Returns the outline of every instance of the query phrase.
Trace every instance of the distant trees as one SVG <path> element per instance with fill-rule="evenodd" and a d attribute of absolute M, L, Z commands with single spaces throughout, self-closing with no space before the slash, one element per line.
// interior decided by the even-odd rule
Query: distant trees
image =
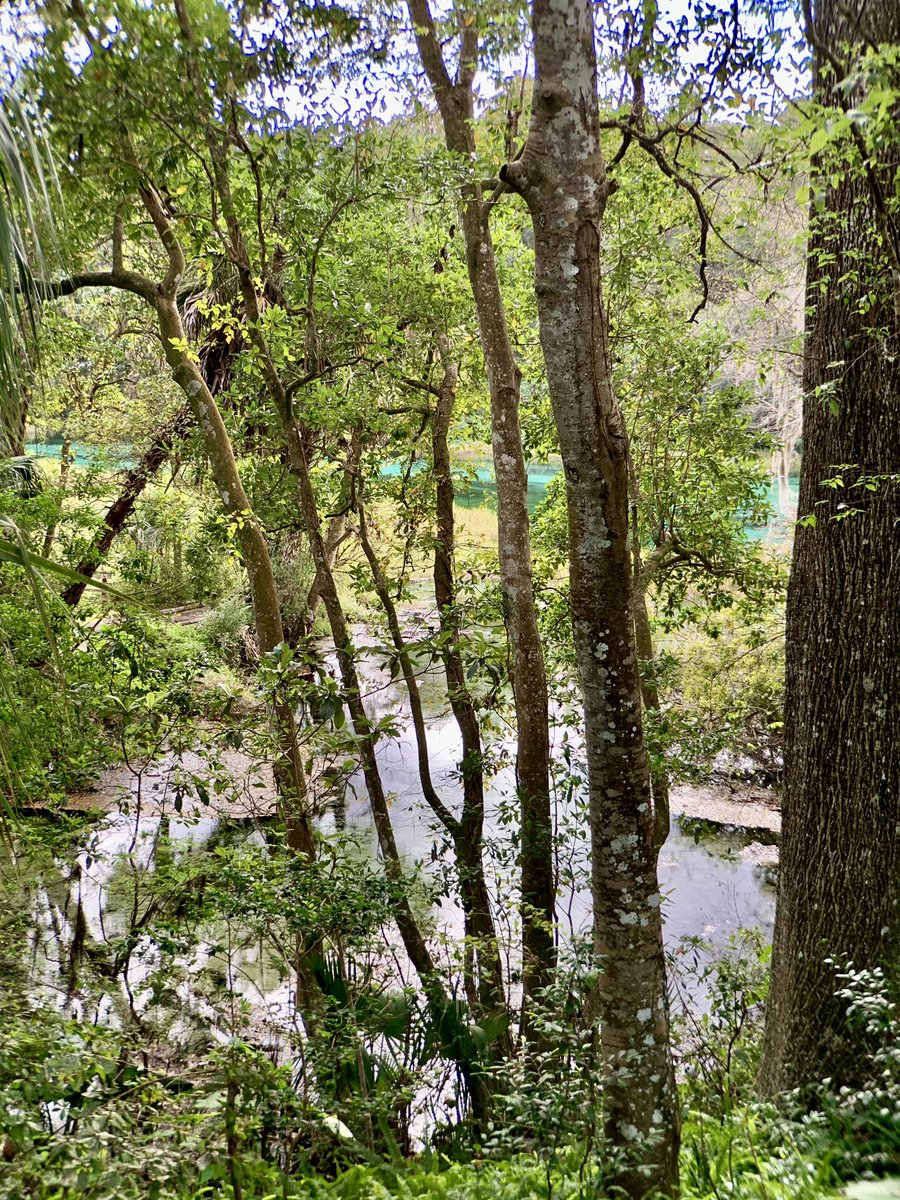
<path fill-rule="evenodd" d="M 900 165 L 900 73 L 897 66 L 900 14 L 896 0 L 818 0 L 804 11 L 814 67 L 814 113 L 811 226 L 808 256 L 802 464 L 798 523 L 788 598 L 784 817 L 776 927 L 762 1081 L 769 1093 L 830 1078 L 836 1085 L 853 1084 L 866 1064 L 865 1032 L 848 1027 L 844 1002 L 835 996 L 842 964 L 896 971 L 900 958 L 900 453 L 900 206 L 895 182 Z"/>

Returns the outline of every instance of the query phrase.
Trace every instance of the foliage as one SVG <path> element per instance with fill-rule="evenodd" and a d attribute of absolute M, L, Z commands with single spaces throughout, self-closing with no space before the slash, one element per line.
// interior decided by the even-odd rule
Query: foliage
<path fill-rule="evenodd" d="M 885 972 L 882 968 L 860 969 L 847 962 L 837 969 L 838 995 L 845 1003 L 848 1023 L 862 1032 L 871 1050 L 871 1057 L 866 1061 L 863 1084 L 857 1087 L 843 1086 L 836 1091 L 825 1082 L 816 1097 L 818 1109 L 806 1118 L 811 1129 L 817 1133 L 836 1171 L 843 1177 L 896 1172 L 900 1163 L 900 1010 L 895 972 Z"/>
<path fill-rule="evenodd" d="M 0 596 L 0 714 L 3 724 L 3 786 L 8 800 L 28 806 L 64 806 L 67 793 L 88 790 L 102 767 L 123 756 L 138 754 L 157 743 L 159 722 L 181 720 L 187 737 L 190 717 L 196 707 L 194 688 L 205 663 L 200 646 L 164 636 L 156 625 L 136 615 L 119 619 L 116 624 L 92 629 L 51 608 L 47 616 L 24 606 L 15 596 Z M 52 641 L 48 641 L 48 618 Z"/>
<path fill-rule="evenodd" d="M 234 580 L 234 563 L 228 559 L 229 539 L 220 519 L 206 497 L 194 490 L 166 487 L 151 487 L 144 493 L 125 531 L 127 539 L 120 547 L 114 564 L 124 584 L 161 606 L 216 601 Z"/>
<path fill-rule="evenodd" d="M 771 953 L 758 930 L 744 930 L 730 936 L 725 948 L 717 953 L 699 938 L 684 939 L 672 956 L 672 974 L 675 997 L 675 1018 L 680 1070 L 683 1076 L 685 1100 L 689 1108 L 724 1117 L 736 1109 L 753 1101 L 762 1040 L 762 1019 L 768 987 L 768 969 Z"/>
<path fill-rule="evenodd" d="M 306 1200 L 385 1200 L 389 1196 L 478 1200 L 486 1196 L 585 1197 L 598 1194 L 596 1167 L 587 1168 L 581 1127 L 564 1132 L 565 1100 L 544 1077 L 548 1069 L 559 1083 L 572 1071 L 568 1023 L 551 1019 L 553 997 L 547 996 L 544 1050 L 508 1093 L 484 1158 L 454 1165 L 432 1149 L 416 1162 L 377 1161 L 345 1124 L 346 1107 L 328 1110 L 306 1093 L 294 1070 L 274 1064 L 269 1053 L 237 1036 L 199 1061 L 172 1059 L 150 1067 L 140 1053 L 140 1030 L 106 1028 L 49 1007 L 34 1008 L 16 988 L 6 988 L 0 1025 L 0 1125 L 4 1133 L 0 1196 L 34 1195 L 61 1200 L 77 1194 L 92 1200 L 195 1200 L 215 1194 L 256 1198 L 276 1195 Z M 848 969 L 842 981 L 855 1008 L 850 1017 L 868 1021 L 875 1049 L 873 1077 L 881 1091 L 833 1096 L 822 1090 L 823 1108 L 811 1116 L 787 1113 L 728 1086 L 749 1083 L 758 1046 L 759 1022 L 746 1020 L 758 1006 L 766 964 L 743 934 L 721 961 L 688 971 L 713 990 L 707 1017 L 681 1046 L 688 1075 L 682 1092 L 688 1112 L 683 1132 L 684 1195 L 705 1200 L 726 1194 L 747 1200 L 795 1197 L 823 1200 L 848 1173 L 897 1167 L 896 1121 L 881 1114 L 885 1105 L 896 1105 L 896 1011 L 882 978 Z M 209 898 L 214 907 L 234 896 L 235 868 L 244 880 L 258 877 L 259 860 L 225 853 L 220 898 Z M 535 1144 L 522 1146 L 517 1128 Z M 557 1109 L 551 1130 L 548 1105 Z"/>
<path fill-rule="evenodd" d="M 742 621 L 740 612 L 725 612 L 709 618 L 703 631 L 690 627 L 661 637 L 661 653 L 651 668 L 657 673 L 664 698 L 662 709 L 648 720 L 651 741 L 656 753 L 664 754 L 673 776 L 688 779 L 702 777 L 715 767 L 732 773 L 751 772 L 767 783 L 779 780 L 782 772 L 781 749 L 783 722 L 784 663 L 782 650 L 783 616 L 777 611 Z"/>
<path fill-rule="evenodd" d="M 244 659 L 248 637 L 252 626 L 252 615 L 245 601 L 235 595 L 225 595 L 202 621 L 199 632 L 204 642 L 215 656 L 230 666 L 239 666 Z"/>
<path fill-rule="evenodd" d="M 459 371 L 450 437 L 458 495 L 474 480 L 471 452 L 487 457 L 491 417 L 458 220 L 459 195 L 489 179 L 491 231 L 522 385 L 525 450 L 548 462 L 558 450 L 536 330 L 532 248 L 524 208 L 495 181 L 529 115 L 521 42 L 527 5 L 486 3 L 437 19 L 447 43 L 474 24 L 485 40 L 472 162 L 444 152 L 425 108 L 334 122 L 324 114 L 347 83 L 418 91 L 397 12 L 211 0 L 59 4 L 21 5 L 27 50 L 21 70 L 48 125 L 73 220 L 65 232 L 64 264 L 74 275 L 114 265 L 159 277 L 162 247 L 141 200 L 154 188 L 186 260 L 177 291 L 189 354 L 214 394 L 275 568 L 285 642 L 259 657 L 235 533 L 248 514 L 224 518 L 196 430 L 182 441 L 139 501 L 101 570 L 145 605 L 212 604 L 199 629 L 181 629 L 92 598 L 92 618 L 64 614 L 53 588 L 91 548 L 124 476 L 180 399 L 142 298 L 107 288 L 46 304 L 39 329 L 0 311 L 0 381 L 8 345 L 34 341 L 42 379 L 18 379 L 17 413 L 72 451 L 66 466 L 2 463 L 0 499 L 17 538 L 0 546 L 0 780 L 15 804 L 56 808 L 110 763 L 124 764 L 122 798 L 92 827 L 19 821 L 8 852 L 0 975 L 0 1196 L 160 1199 L 596 1196 L 618 1162 L 603 1133 L 603 1065 L 589 1012 L 596 963 L 583 945 L 563 946 L 558 976 L 529 1011 L 533 1039 L 515 1040 L 516 954 L 503 964 L 503 1012 L 465 992 L 479 937 L 441 932 L 461 890 L 450 836 L 434 840 L 433 862 L 382 869 L 354 806 L 365 739 L 349 723 L 331 648 L 308 636 L 307 598 L 315 577 L 282 428 L 272 411 L 261 341 L 287 398 L 326 531 L 336 531 L 341 601 L 351 592 L 365 618 L 361 664 L 374 759 L 389 760 L 406 711 L 395 711 L 400 664 L 359 543 L 361 499 L 422 690 L 436 695 L 428 730 L 447 760 L 437 785 L 455 814 L 462 780 L 477 767 L 488 784 L 491 827 L 481 838 L 505 951 L 517 936 L 520 809 L 514 783 L 509 655 L 492 511 L 457 509 L 455 640 L 483 743 L 480 762 L 460 762 L 443 720 L 461 696 L 439 680 L 450 634 L 437 628 L 430 574 L 438 535 L 430 428 L 443 367 Z M 602 262 L 615 386 L 629 425 L 637 580 L 659 645 L 642 669 L 662 700 L 643 715 L 653 764 L 687 780 L 720 766 L 780 778 L 782 553 L 746 532 L 769 521 L 759 391 L 748 313 L 765 307 L 742 257 L 786 238 L 753 179 L 776 193 L 788 185 L 765 156 L 774 53 L 785 36 L 774 15 L 744 28 L 726 7 L 696 4 L 682 22 L 633 3 L 612 6 L 602 37 L 603 143 L 615 184 L 604 218 Z M 698 941 L 676 956 L 682 987 L 709 990 L 708 1008 L 686 1007 L 679 1024 L 685 1197 L 820 1197 L 842 1176 L 889 1169 L 897 1160 L 897 1018 L 888 983 L 846 969 L 846 1000 L 872 1040 L 874 1077 L 864 1090 L 835 1095 L 823 1084 L 815 1115 L 758 1104 L 753 1095 L 768 963 L 759 939 L 745 934 L 714 964 Z M 565 481 L 560 473 L 533 521 L 538 603 L 553 687 L 555 872 L 561 892 L 585 883 L 585 778 L 570 626 Z M 818 156 L 808 196 L 817 212 L 825 175 L 896 134 L 896 47 L 865 54 L 857 106 L 781 124 Z M 15 277 L 35 263 L 28 225 L 47 188 L 24 113 L 0 122 L 0 296 L 16 303 Z M 266 715 L 286 713 L 304 770 L 315 858 L 285 845 L 270 768 L 279 751 Z M 421 988 L 395 944 L 398 904 L 407 898 L 439 965 Z M 474 1122 L 471 1099 L 489 1064 L 490 1118 Z M 209 677 L 220 664 L 243 670 L 240 696 Z M 247 267 L 260 312 L 251 323 L 237 268 Z M 707 199 L 713 225 L 699 236 L 692 188 Z M 153 775 L 162 758 L 177 762 L 160 801 Z M 228 231 L 242 229 L 248 262 L 239 262 Z M 716 309 L 697 320 L 698 282 Z M 655 154 L 677 142 L 668 172 Z"/>

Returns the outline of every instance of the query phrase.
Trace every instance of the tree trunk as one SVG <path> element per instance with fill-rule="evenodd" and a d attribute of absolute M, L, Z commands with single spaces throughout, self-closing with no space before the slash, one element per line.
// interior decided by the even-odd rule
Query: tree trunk
<path fill-rule="evenodd" d="M 521 807 L 521 888 L 523 948 L 524 1033 L 528 1033 L 527 1002 L 535 990 L 547 984 L 555 964 L 555 889 L 550 791 L 548 689 L 534 596 L 526 470 L 519 423 L 520 372 L 512 350 L 489 225 L 489 211 L 478 183 L 467 189 L 461 201 L 461 219 L 469 279 L 475 305 L 490 394 L 493 456 L 497 489 L 500 577 L 509 641 L 517 731 L 516 775 Z M 478 48 L 476 22 L 462 16 L 460 59 L 456 82 L 449 77 L 427 0 L 407 0 L 419 51 L 439 108 L 448 149 L 470 161 L 474 153 L 474 81 Z"/>
<path fill-rule="evenodd" d="M 324 539 L 325 552 L 330 569 L 334 569 L 338 550 L 346 534 L 346 515 L 342 512 L 331 516 L 328 523 Z M 304 621 L 307 636 L 312 635 L 318 613 L 322 600 L 322 595 L 317 574 L 308 591 L 306 599 L 306 613 Z"/>
<path fill-rule="evenodd" d="M 859 1084 L 868 1052 L 864 1033 L 847 1028 L 845 1004 L 835 997 L 837 964 L 851 960 L 856 968 L 883 967 L 895 973 L 900 959 L 900 521 L 900 320 L 900 283 L 895 272 L 897 225 L 881 209 L 879 190 L 892 194 L 900 147 L 891 139 L 866 171 L 851 152 L 836 182 L 823 169 L 824 211 L 813 215 L 807 266 L 807 312 L 801 481 L 786 627 L 785 791 L 776 925 L 761 1084 L 768 1093 L 831 1078 L 834 1087 Z M 814 53 L 814 92 L 826 105 L 853 106 L 860 98 L 839 86 L 855 66 L 847 45 L 859 37 L 858 11 L 866 38 L 878 43 L 900 42 L 900 9 L 894 0 L 856 0 L 850 6 L 824 0 L 807 11 L 807 31 Z M 823 482 L 839 476 L 844 484 L 836 488 Z"/>
<path fill-rule="evenodd" d="M 270 352 L 262 326 L 254 272 L 232 194 L 228 163 L 227 140 L 219 141 L 213 123 L 207 120 L 205 128 L 213 180 L 227 231 L 231 257 L 237 272 L 246 314 L 248 338 L 256 354 L 268 397 L 281 423 L 290 467 L 296 482 L 299 503 L 316 571 L 316 578 L 329 621 L 344 693 L 357 743 L 374 824 L 386 875 L 393 885 L 392 908 L 407 956 L 419 977 L 437 1027 L 446 1033 L 448 1014 L 453 1007 L 407 897 L 405 870 L 398 850 L 376 754 L 376 735 L 364 706 L 353 644 L 325 544 L 302 431 L 294 416 L 292 402 Z M 485 1118 L 491 1098 L 475 1052 L 453 1035 L 445 1043 L 445 1051 L 454 1058 L 467 1085 L 476 1118 Z M 176 12 L 201 113 L 209 100 L 197 71 L 195 42 L 184 0 L 176 0 Z"/>
<path fill-rule="evenodd" d="M 450 357 L 447 339 L 441 335 L 438 340 L 443 375 L 432 420 L 432 449 L 436 496 L 436 527 L 433 574 L 435 598 L 438 609 L 442 650 L 449 702 L 461 736 L 462 756 L 459 767 L 463 791 L 463 803 L 460 836 L 456 842 L 467 946 L 471 951 L 479 1005 L 487 1010 L 505 1007 L 502 969 L 483 863 L 484 773 L 480 725 L 466 679 L 460 648 L 460 632 L 454 572 L 455 545 L 454 496 L 448 440 L 448 434 L 454 406 L 458 369 Z"/>
<path fill-rule="evenodd" d="M 187 344 L 175 295 L 168 296 L 161 289 L 156 296 L 156 306 L 165 354 L 175 381 L 184 393 L 199 429 L 214 481 L 225 512 L 233 521 L 248 579 L 260 653 L 265 654 L 283 642 L 281 607 L 270 556 L 263 532 L 252 510 L 241 480 L 230 439 L 219 409 Z M 273 705 L 274 725 L 281 753 L 275 772 L 290 846 L 310 858 L 315 858 L 315 848 L 307 810 L 307 787 L 292 705 L 276 700 Z"/>
<path fill-rule="evenodd" d="M 491 915 L 489 890 L 485 881 L 481 850 L 481 833 L 474 837 L 472 816 L 464 810 L 462 819 L 457 819 L 440 798 L 431 777 L 426 724 L 413 661 L 402 633 L 395 605 L 368 531 L 368 520 L 360 487 L 356 500 L 360 542 L 371 570 L 375 590 L 385 614 L 392 642 L 407 691 L 416 743 L 420 783 L 427 803 L 453 842 L 459 878 L 466 936 L 479 944 L 483 956 L 485 990 L 479 1000 L 473 969 L 465 987 L 474 1011 L 486 1003 L 491 1010 L 506 1003 L 502 990 L 502 976 L 495 929 Z M 479 790 L 465 789 L 466 799 L 478 798 Z M 475 957 L 467 955 L 466 966 Z"/>
<path fill-rule="evenodd" d="M 629 489 L 627 432 L 613 392 L 599 269 L 600 225 L 609 189 L 599 143 L 596 67 L 591 0 L 573 0 L 565 5 L 533 0 L 536 73 L 531 124 L 523 155 L 504 169 L 504 177 L 525 199 L 533 216 L 536 260 L 536 289 L 541 341 L 566 480 L 569 530 L 571 607 L 575 646 L 585 711 L 585 736 L 589 784 L 595 949 L 603 969 L 597 985 L 605 1073 L 605 1122 L 612 1144 L 627 1154 L 618 1183 L 630 1198 L 677 1188 L 678 1112 L 669 1044 L 665 968 L 649 765 L 642 734 L 640 686 L 634 633 L 628 507 Z"/>
<path fill-rule="evenodd" d="M 64 440 L 61 447 L 59 483 L 60 495 L 59 503 L 55 509 L 51 520 L 46 530 L 42 551 L 43 557 L 49 558 L 55 538 L 66 495 L 71 462 L 71 438 L 67 435 Z M 87 585 L 83 583 L 82 590 Z"/>
<path fill-rule="evenodd" d="M 4 372 L 3 384 L 8 391 L 0 408 L 0 457 L 22 457 L 26 455 L 26 437 L 29 407 L 29 392 L 25 381 L 17 370 L 12 376 Z"/>
<path fill-rule="evenodd" d="M 105 514 L 103 527 L 98 533 L 88 554 L 75 569 L 86 578 L 92 578 L 103 561 L 111 546 L 134 510 L 137 501 L 149 482 L 160 469 L 171 453 L 174 445 L 186 434 L 190 421 L 190 410 L 186 405 L 167 426 L 156 433 L 138 463 L 128 471 L 120 493 Z M 72 584 L 63 591 L 62 598 L 67 605 L 75 608 L 88 584 L 80 581 Z"/>
<path fill-rule="evenodd" d="M 639 662 L 639 674 L 643 711 L 659 714 L 660 709 L 660 695 L 654 672 L 655 653 L 647 597 L 649 579 L 645 576 L 641 552 L 637 502 L 638 492 L 638 479 L 632 463 L 629 468 L 631 528 L 632 580 L 632 602 L 636 649 Z M 670 819 L 669 779 L 664 763 L 651 767 L 651 784 L 654 818 L 654 839 L 657 850 L 661 849 L 669 835 Z"/>

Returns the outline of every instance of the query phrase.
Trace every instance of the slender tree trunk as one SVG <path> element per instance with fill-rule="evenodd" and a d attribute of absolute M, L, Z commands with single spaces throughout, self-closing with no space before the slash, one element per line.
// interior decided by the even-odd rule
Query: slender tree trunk
<path fill-rule="evenodd" d="M 516 774 L 521 806 L 521 871 L 523 950 L 524 1032 L 528 1033 L 527 1006 L 530 995 L 548 982 L 555 964 L 555 882 L 553 866 L 553 831 L 550 800 L 550 762 L 548 688 L 534 596 L 526 470 L 519 423 L 520 372 L 513 354 L 489 225 L 490 204 L 486 203 L 479 183 L 467 188 L 461 202 L 461 226 L 490 394 L 493 456 L 497 490 L 500 575 L 509 640 L 517 732 Z M 420 55 L 439 108 L 448 149 L 470 161 L 474 153 L 474 82 L 478 50 L 476 21 L 461 13 L 460 58 L 456 80 L 450 79 L 427 0 L 407 0 Z"/>
<path fill-rule="evenodd" d="M 271 354 L 260 321 L 259 301 L 248 249 L 232 196 L 226 143 L 219 140 L 212 122 L 206 121 L 206 140 L 217 196 L 220 203 L 245 308 L 248 335 L 272 406 L 280 420 L 319 586 L 330 625 L 346 702 L 357 743 L 371 810 L 386 875 L 395 887 L 391 905 L 404 948 L 420 979 L 434 1018 L 440 1028 L 452 1005 L 406 894 L 407 880 L 395 838 L 386 795 L 376 756 L 376 734 L 365 710 L 352 641 L 325 544 L 302 431 L 294 417 L 292 403 Z M 486 1118 L 491 1097 L 476 1056 L 467 1046 L 451 1039 L 444 1048 L 454 1057 L 466 1082 L 476 1119 Z M 176 0 L 176 11 L 200 111 L 205 112 L 207 100 L 196 66 L 196 49 L 188 13 L 183 0 Z"/>
<path fill-rule="evenodd" d="M 784 805 L 776 925 L 761 1084 L 767 1093 L 832 1078 L 834 1087 L 857 1084 L 866 1073 L 867 1041 L 863 1031 L 847 1027 L 845 1004 L 835 997 L 837 962 L 896 973 L 900 957 L 900 435 L 900 276 L 896 271 L 898 232 L 896 217 L 885 216 L 878 192 L 892 194 L 900 159 L 900 145 L 889 140 L 866 171 L 850 152 L 835 183 L 823 168 L 824 211 L 813 215 L 807 267 L 807 319 L 804 379 L 803 443 L 798 522 L 788 594 Z M 856 0 L 848 5 L 822 0 L 807 15 L 808 34 L 814 53 L 814 93 L 825 105 L 855 105 L 860 99 L 841 85 L 862 48 L 847 50 L 862 34 L 879 44 L 900 42 L 900 10 L 894 0 Z M 839 475 L 842 488 L 825 484 Z"/>
<path fill-rule="evenodd" d="M 660 712 L 660 696 L 654 673 L 655 653 L 647 597 L 648 580 L 644 573 L 640 543 L 637 502 L 638 490 L 637 476 L 632 465 L 629 472 L 631 491 L 630 505 L 631 519 L 632 580 L 633 594 L 632 599 L 636 649 L 639 661 L 639 673 L 643 711 L 656 714 Z M 654 839 L 657 849 L 661 849 L 669 834 L 670 814 L 669 779 L 664 763 L 651 767 L 651 784 L 654 818 Z"/>
<path fill-rule="evenodd" d="M 346 515 L 342 513 L 336 513 L 329 519 L 324 538 L 325 551 L 330 570 L 334 569 L 338 550 L 346 534 Z M 313 631 L 322 600 L 322 595 L 317 574 L 306 596 L 306 610 L 305 624 L 307 635 L 311 635 Z"/>
<path fill-rule="evenodd" d="M 386 617 L 389 631 L 408 695 L 413 729 L 416 742 L 419 778 L 426 801 L 445 829 L 455 838 L 460 834 L 460 824 L 440 798 L 431 775 L 426 723 L 414 664 L 402 632 L 395 604 L 371 539 L 361 483 L 357 488 L 356 507 L 359 523 L 359 538 L 372 575 L 375 591 Z"/>
<path fill-rule="evenodd" d="M 460 633 L 454 570 L 455 547 L 454 498 L 448 436 L 455 398 L 458 369 L 450 356 L 447 338 L 439 337 L 439 351 L 443 374 L 432 419 L 432 449 L 436 496 L 436 532 L 434 548 L 433 580 L 439 620 L 448 698 L 461 737 L 462 757 L 459 766 L 463 790 L 463 804 L 460 835 L 457 845 L 467 942 L 472 953 L 479 1004 L 486 1009 L 505 1007 L 502 969 L 483 863 L 484 773 L 480 725 L 468 686 L 460 650 Z"/>
<path fill-rule="evenodd" d="M 440 987 L 434 962 L 405 894 L 405 873 L 394 835 L 386 795 L 376 757 L 375 736 L 364 707 L 353 645 L 326 547 L 302 435 L 293 417 L 292 404 L 271 356 L 260 323 L 259 302 L 242 230 L 233 204 L 225 152 L 210 133 L 208 141 L 217 189 L 225 216 L 248 323 L 248 335 L 256 354 L 270 399 L 281 422 L 290 468 L 295 478 L 301 512 L 315 568 L 317 583 L 329 620 L 346 702 L 358 743 L 360 758 L 379 844 L 388 877 L 398 886 L 394 901 L 394 913 L 407 955 L 428 990 Z"/>
<path fill-rule="evenodd" d="M 224 213 L 248 323 L 248 334 L 259 364 L 269 398 L 281 423 L 290 467 L 296 482 L 299 504 L 316 572 L 316 579 L 328 617 L 345 696 L 357 742 L 374 823 L 387 875 L 398 886 L 393 909 L 409 960 L 425 983 L 438 980 L 429 949 L 405 896 L 405 873 L 394 835 L 386 795 L 376 757 L 375 735 L 365 710 L 352 641 L 326 547 L 302 434 L 293 416 L 291 401 L 273 360 L 260 324 L 259 301 L 243 233 L 232 199 L 225 152 L 210 131 L 208 142 L 219 199 Z M 183 14 L 183 29 L 187 19 Z"/>
<path fill-rule="evenodd" d="M 473 1010 L 486 1005 L 493 1010 L 506 1003 L 502 991 L 502 972 L 481 853 L 481 834 L 475 837 L 464 806 L 463 818 L 458 820 L 439 797 L 431 776 L 427 732 L 414 665 L 402 632 L 393 599 L 369 533 L 365 508 L 360 488 L 356 495 L 360 542 L 371 570 L 375 590 L 386 616 L 389 631 L 409 699 L 411 717 L 416 741 L 419 776 L 425 800 L 453 842 L 459 878 L 466 934 L 480 948 L 485 968 L 482 993 L 480 999 L 474 977 L 467 982 L 467 990 Z M 468 800 L 483 798 L 483 791 L 472 787 L 465 793 Z"/>
<path fill-rule="evenodd" d="M 260 652 L 266 654 L 284 641 L 280 602 L 270 556 L 263 532 L 252 510 L 241 480 L 230 439 L 219 409 L 194 358 L 189 351 L 175 296 L 167 296 L 160 290 L 155 301 L 165 353 L 174 378 L 184 393 L 198 427 L 224 511 L 233 521 L 248 579 Z M 289 845 L 310 858 L 315 858 L 315 848 L 307 810 L 307 786 L 292 706 L 289 702 L 275 700 L 274 721 L 282 757 L 276 765 L 276 775 L 287 828 Z"/>
<path fill-rule="evenodd" d="M 533 0 L 536 73 L 531 124 L 523 155 L 504 169 L 504 178 L 525 197 L 533 218 L 540 335 L 566 479 L 569 528 L 571 606 L 575 646 L 584 704 L 590 807 L 595 950 L 602 966 L 598 989 L 601 1045 L 606 1069 L 605 1118 L 609 1138 L 628 1158 L 618 1183 L 629 1197 L 644 1197 L 658 1189 L 670 1193 L 677 1188 L 678 1111 L 669 1046 L 665 966 L 649 765 L 642 734 L 641 698 L 634 633 L 629 525 L 629 465 L 626 427 L 613 392 L 599 266 L 601 220 L 609 189 L 600 148 L 593 22 L 591 0 L 573 0 L 565 5 Z"/>
<path fill-rule="evenodd" d="M 151 479 L 156 475 L 171 453 L 174 445 L 186 434 L 191 418 L 190 410 L 186 405 L 167 426 L 156 433 L 138 463 L 128 471 L 121 491 L 104 516 L 104 522 L 87 555 L 76 567 L 77 572 L 87 578 L 92 578 L 103 561 L 114 541 L 133 512 L 137 501 Z M 62 599 L 71 607 L 76 607 L 87 585 L 79 580 L 63 590 Z"/>
<path fill-rule="evenodd" d="M 394 917 L 408 958 L 419 976 L 432 1011 L 439 1019 L 447 1010 L 449 1001 L 424 936 L 410 906 L 406 892 L 406 875 L 393 830 L 387 798 L 377 760 L 375 734 L 365 709 L 352 640 L 332 570 L 329 564 L 302 436 L 294 421 L 281 384 L 270 358 L 266 354 L 266 374 L 274 404 L 281 418 L 289 453 L 289 460 L 296 480 L 300 505 L 332 634 L 344 695 L 358 747 L 371 811 L 386 875 L 395 886 L 392 902 Z M 490 1093 L 480 1068 L 464 1047 L 447 1044 L 446 1051 L 455 1057 L 467 1083 L 476 1119 L 485 1120 L 490 1106 Z M 261 354 L 266 352 L 261 336 L 257 344 Z"/>
<path fill-rule="evenodd" d="M 45 558 L 49 557 L 55 538 L 66 495 L 71 462 L 71 439 L 66 435 L 61 447 L 59 484 L 60 492 L 60 499 L 45 533 L 42 553 Z"/>

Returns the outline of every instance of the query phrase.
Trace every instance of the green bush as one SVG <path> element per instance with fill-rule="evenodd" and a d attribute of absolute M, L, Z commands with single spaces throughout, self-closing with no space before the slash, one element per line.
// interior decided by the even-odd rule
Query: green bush
<path fill-rule="evenodd" d="M 241 665 L 245 658 L 248 637 L 252 636 L 253 620 L 249 607 L 244 600 L 234 595 L 224 597 L 199 625 L 199 635 L 203 643 L 215 658 L 233 668 Z"/>

